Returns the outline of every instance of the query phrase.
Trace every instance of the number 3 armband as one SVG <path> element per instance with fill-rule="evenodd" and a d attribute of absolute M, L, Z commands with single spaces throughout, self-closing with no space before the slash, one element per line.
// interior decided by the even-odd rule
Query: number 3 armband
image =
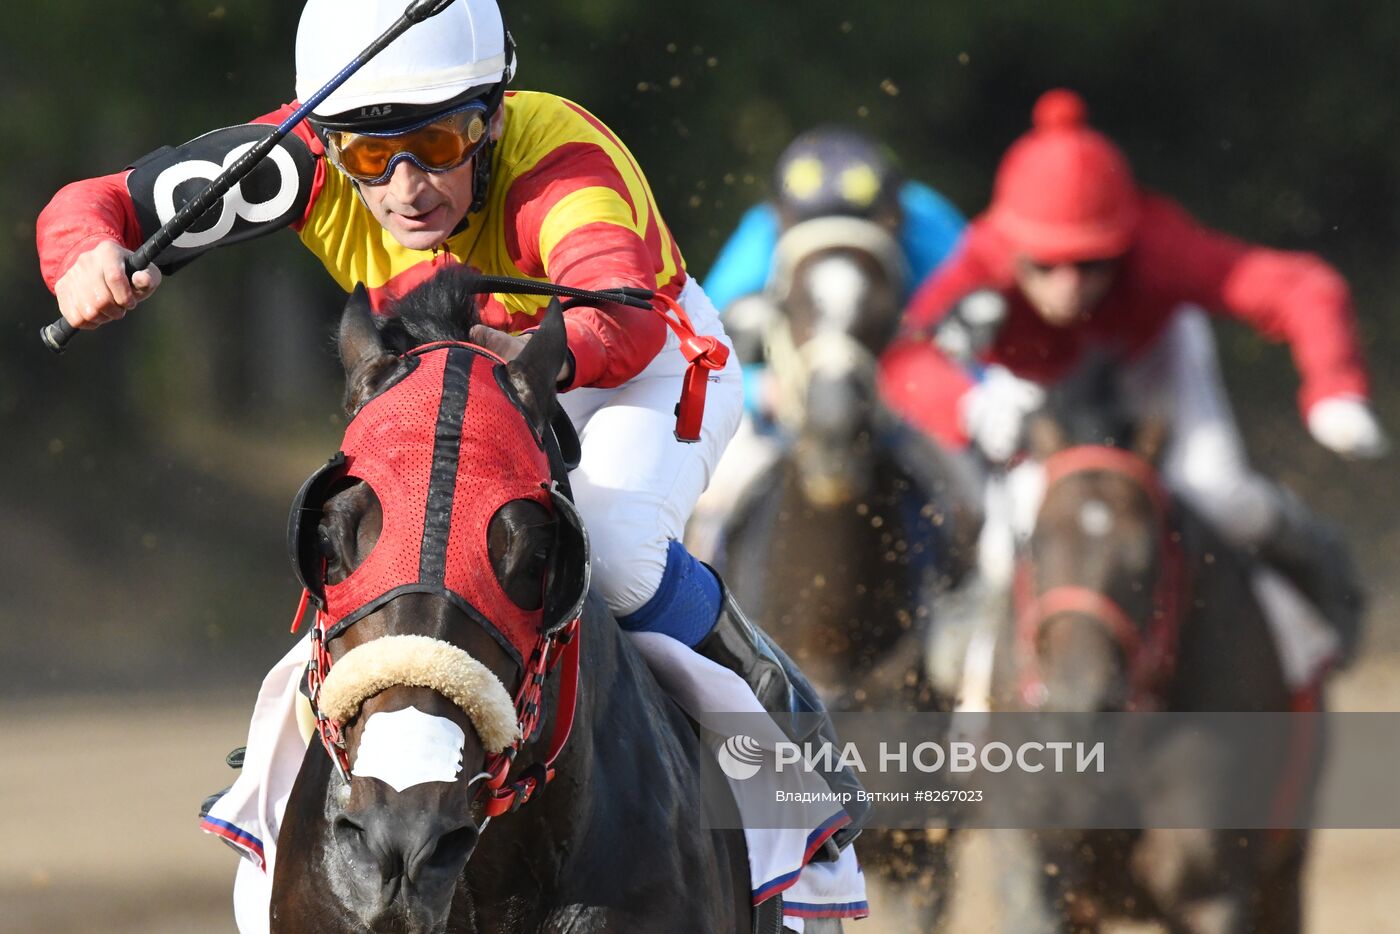
<path fill-rule="evenodd" d="M 300 138 L 288 135 L 258 165 L 157 258 L 157 264 L 166 272 L 217 246 L 250 239 L 294 223 L 304 215 L 313 187 L 317 158 Z M 217 129 L 177 147 L 163 147 L 133 163 L 127 183 L 144 239 L 176 214 L 183 205 L 197 196 L 209 183 L 269 133 L 269 127 L 258 123 Z"/>

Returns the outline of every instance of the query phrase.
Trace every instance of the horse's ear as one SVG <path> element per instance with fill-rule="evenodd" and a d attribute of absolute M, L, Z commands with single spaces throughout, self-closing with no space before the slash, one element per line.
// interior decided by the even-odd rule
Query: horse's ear
<path fill-rule="evenodd" d="M 387 353 L 378 330 L 374 325 L 369 298 L 365 286 L 361 283 L 356 285 L 345 306 L 339 328 L 338 345 L 341 361 L 348 376 L 369 361 Z"/>
<path fill-rule="evenodd" d="M 380 333 L 373 320 L 369 299 L 363 284 L 357 284 L 344 309 L 338 335 L 338 348 L 346 376 L 344 402 L 347 413 L 354 414 L 375 394 L 381 378 L 397 359 L 386 347 Z"/>
<path fill-rule="evenodd" d="M 543 436 L 554 412 L 557 396 L 557 380 L 567 356 L 567 338 L 562 309 L 557 299 L 552 299 L 542 317 L 540 325 L 515 359 L 506 364 L 507 373 L 537 435 Z"/>
<path fill-rule="evenodd" d="M 1169 425 L 1167 419 L 1158 415 L 1145 417 L 1136 427 L 1133 443 L 1133 452 L 1149 463 L 1156 466 L 1165 449 L 1169 434 Z"/>
<path fill-rule="evenodd" d="M 1039 462 L 1043 462 L 1056 453 L 1069 447 L 1069 440 L 1064 428 L 1056 418 L 1044 412 L 1040 412 L 1029 416 L 1026 427 L 1026 439 L 1027 447 L 1033 459 Z"/>

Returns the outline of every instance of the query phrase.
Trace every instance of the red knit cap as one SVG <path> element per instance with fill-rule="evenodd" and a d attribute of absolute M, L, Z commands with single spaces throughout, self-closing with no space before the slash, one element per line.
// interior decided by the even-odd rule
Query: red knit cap
<path fill-rule="evenodd" d="M 1011 145 L 998 170 L 988 221 L 1006 237 L 1016 251 L 1044 264 L 1075 262 L 1116 257 L 1126 252 L 1134 240 L 1140 200 L 1128 163 L 1118 147 L 1087 125 L 1087 109 L 1082 99 L 1071 90 L 1057 89 L 1044 93 L 1033 108 L 1032 129 Z"/>

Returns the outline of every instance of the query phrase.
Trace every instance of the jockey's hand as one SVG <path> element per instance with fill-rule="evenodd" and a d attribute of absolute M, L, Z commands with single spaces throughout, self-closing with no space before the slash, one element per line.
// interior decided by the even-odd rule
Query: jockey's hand
<path fill-rule="evenodd" d="M 123 262 L 132 252 L 114 240 L 104 240 L 80 256 L 56 283 L 55 292 L 61 314 L 69 324 L 81 329 L 91 329 L 111 321 L 119 320 L 158 287 L 162 279 L 159 269 L 153 265 L 137 272 L 128 280 Z"/>
<path fill-rule="evenodd" d="M 1312 406 L 1307 415 L 1307 427 L 1317 442 L 1348 459 L 1371 459 L 1383 456 L 1389 451 L 1389 441 L 1367 401 L 1355 396 L 1335 396 L 1320 400 Z"/>
<path fill-rule="evenodd" d="M 530 334 L 514 335 L 484 325 L 478 324 L 472 326 L 469 332 L 470 341 L 493 352 L 508 362 L 516 358 L 524 348 L 531 336 Z M 565 354 L 565 360 L 560 369 L 557 379 L 558 386 L 566 386 L 573 376 L 573 356 L 571 352 Z"/>
<path fill-rule="evenodd" d="M 960 405 L 960 415 L 965 433 L 989 460 L 999 463 L 1009 461 L 1020 449 L 1027 417 L 1041 407 L 1045 400 L 1045 390 L 1036 383 L 1019 378 L 1004 367 L 993 365 L 986 369 L 983 379 L 963 396 Z"/>

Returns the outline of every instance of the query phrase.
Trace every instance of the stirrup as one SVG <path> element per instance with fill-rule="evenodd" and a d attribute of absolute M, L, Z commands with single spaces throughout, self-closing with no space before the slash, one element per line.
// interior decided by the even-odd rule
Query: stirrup
<path fill-rule="evenodd" d="M 1289 490 L 1281 488 L 1279 517 L 1274 526 L 1257 547 L 1259 557 L 1289 580 L 1328 622 L 1338 637 L 1338 660 L 1343 666 L 1352 658 L 1360 640 L 1368 601 L 1366 591 L 1345 540 L 1339 529 L 1313 512 Z"/>
<path fill-rule="evenodd" d="M 202 801 L 199 812 L 199 819 L 204 819 L 215 804 L 230 790 L 232 785 L 208 796 Z M 239 769 L 243 767 L 247 747 L 238 747 L 229 752 L 225 758 L 226 765 L 234 769 Z"/>
<path fill-rule="evenodd" d="M 791 741 L 801 744 L 815 736 L 834 747 L 841 745 L 828 713 L 816 690 L 782 649 L 748 619 L 727 587 L 720 579 L 722 596 L 721 609 L 713 630 L 694 648 L 698 653 L 738 674 L 748 685 L 768 713 L 797 715 L 780 717 L 780 725 Z M 812 858 L 813 862 L 836 861 L 840 852 L 858 836 L 870 816 L 871 804 L 863 798 L 863 786 L 849 767 L 842 766 L 821 774 L 833 792 L 850 794 L 844 808 L 851 821 L 831 836 Z"/>

